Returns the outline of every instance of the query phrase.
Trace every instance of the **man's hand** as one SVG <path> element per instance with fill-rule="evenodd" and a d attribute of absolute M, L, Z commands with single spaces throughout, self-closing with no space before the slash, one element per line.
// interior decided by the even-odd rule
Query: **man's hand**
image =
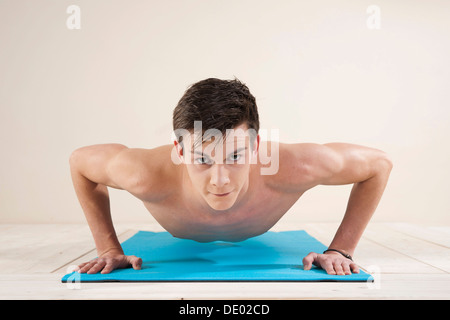
<path fill-rule="evenodd" d="M 80 268 L 78 272 L 81 273 L 95 274 L 101 271 L 101 274 L 105 274 L 110 273 L 113 269 L 127 268 L 131 266 L 136 270 L 140 270 L 142 263 L 142 259 L 138 257 L 134 256 L 127 256 L 121 253 L 108 252 L 104 254 L 99 257 L 88 262 L 83 263 L 78 266 Z"/>
<path fill-rule="evenodd" d="M 303 258 L 303 266 L 304 270 L 310 270 L 313 264 L 318 267 L 324 269 L 328 274 L 333 275 L 351 275 L 353 271 L 353 273 L 359 273 L 359 268 L 354 262 L 347 258 L 336 252 L 328 252 L 324 254 L 319 254 L 314 252 L 310 252 L 307 256 Z"/>

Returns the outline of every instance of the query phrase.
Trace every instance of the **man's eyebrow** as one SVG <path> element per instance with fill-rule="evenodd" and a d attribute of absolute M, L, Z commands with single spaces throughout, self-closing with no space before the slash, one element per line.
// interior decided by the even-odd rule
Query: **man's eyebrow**
<path fill-rule="evenodd" d="M 246 147 L 242 147 L 237 149 L 236 150 L 229 154 L 230 155 L 235 154 L 243 150 L 245 150 L 248 148 Z M 194 153 L 202 156 L 206 156 L 208 155 L 204 155 L 203 152 L 199 151 L 192 151 L 191 149 L 191 153 Z"/>
<path fill-rule="evenodd" d="M 235 154 L 243 150 L 246 150 L 248 148 L 246 147 L 243 147 L 239 148 L 233 152 L 228 155 L 230 155 Z"/>

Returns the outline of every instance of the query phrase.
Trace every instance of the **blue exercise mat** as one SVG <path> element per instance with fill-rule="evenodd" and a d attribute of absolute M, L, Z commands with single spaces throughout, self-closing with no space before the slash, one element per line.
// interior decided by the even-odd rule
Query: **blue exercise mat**
<path fill-rule="evenodd" d="M 225 242 L 219 241 L 207 243 L 200 243 L 195 241 L 176 238 L 167 232 L 154 232 L 140 231 L 132 237 L 121 244 L 126 255 L 134 255 L 143 259 L 142 270 L 135 270 L 131 268 L 115 270 L 108 274 L 80 274 L 76 272 L 64 276 L 61 282 L 93 282 L 116 281 L 135 282 L 158 281 L 311 281 L 356 281 L 360 282 L 373 281 L 370 275 L 361 270 L 359 274 L 341 276 L 337 275 L 328 275 L 324 270 L 314 267 L 308 271 L 303 270 L 302 260 L 310 251 L 322 253 L 327 247 L 303 231 L 267 232 L 261 235 L 239 242 Z"/>

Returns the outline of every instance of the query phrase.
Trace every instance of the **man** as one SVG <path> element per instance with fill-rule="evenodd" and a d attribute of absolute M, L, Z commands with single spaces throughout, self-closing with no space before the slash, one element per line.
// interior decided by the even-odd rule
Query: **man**
<path fill-rule="evenodd" d="M 97 145 L 80 148 L 73 152 L 70 159 L 71 173 L 76 193 L 86 217 L 94 238 L 98 254 L 98 258 L 80 265 L 79 272 L 96 273 L 108 273 L 117 268 L 132 267 L 139 270 L 143 261 L 138 257 L 125 255 L 116 236 L 110 214 L 108 187 L 125 190 L 140 199 L 156 220 L 173 236 L 203 242 L 219 240 L 228 241 L 239 241 L 262 234 L 271 228 L 307 190 L 319 185 L 333 185 L 354 184 L 343 220 L 326 253 L 312 252 L 303 258 L 304 269 L 309 270 L 313 264 L 326 270 L 328 274 L 344 275 L 359 272 L 358 267 L 351 259 L 358 242 L 379 202 L 388 180 L 392 164 L 385 152 L 370 148 L 343 143 L 317 144 L 306 143 L 290 144 L 260 141 L 259 130 L 259 118 L 255 100 L 246 86 L 237 80 L 206 79 L 191 86 L 182 97 L 173 113 L 174 144 L 162 146 L 152 149 L 132 149 L 116 144 Z M 264 156 L 270 154 L 271 165 Z"/>

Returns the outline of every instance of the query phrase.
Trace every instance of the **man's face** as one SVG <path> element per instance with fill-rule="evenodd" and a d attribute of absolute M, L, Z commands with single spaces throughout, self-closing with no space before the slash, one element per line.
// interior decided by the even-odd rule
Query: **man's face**
<path fill-rule="evenodd" d="M 235 128 L 232 135 L 227 135 L 225 139 L 212 139 L 196 146 L 192 143 L 185 145 L 182 158 L 193 187 L 207 203 L 212 208 L 216 210 L 226 210 L 232 207 L 239 195 L 245 193 L 248 187 L 250 165 L 256 158 L 258 138 L 252 148 L 250 141 L 246 125 L 242 125 Z"/>

